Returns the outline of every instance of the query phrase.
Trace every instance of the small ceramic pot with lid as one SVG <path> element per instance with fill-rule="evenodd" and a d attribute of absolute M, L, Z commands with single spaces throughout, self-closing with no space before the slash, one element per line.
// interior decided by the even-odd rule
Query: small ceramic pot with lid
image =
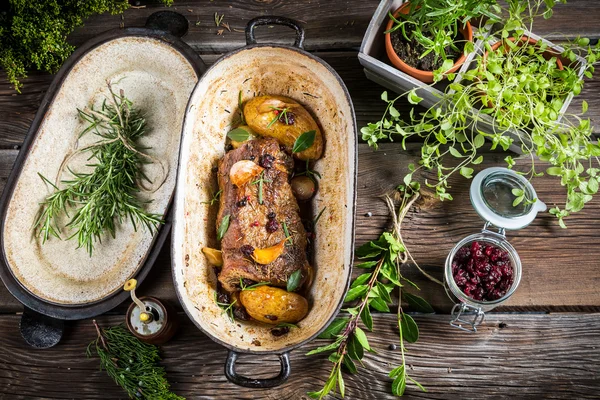
<path fill-rule="evenodd" d="M 546 211 L 546 205 L 538 199 L 535 191 L 529 182 L 522 176 L 507 168 L 489 168 L 482 171 L 473 179 L 470 189 L 470 198 L 473 206 L 482 219 L 486 221 L 481 232 L 466 237 L 457 243 L 446 258 L 444 279 L 446 290 L 455 305 L 452 310 L 451 325 L 467 331 L 476 332 L 478 326 L 483 322 L 486 312 L 506 302 L 516 290 L 520 282 L 522 265 L 515 248 L 510 244 L 505 235 L 506 230 L 517 230 L 528 226 L 535 218 L 538 212 Z"/>

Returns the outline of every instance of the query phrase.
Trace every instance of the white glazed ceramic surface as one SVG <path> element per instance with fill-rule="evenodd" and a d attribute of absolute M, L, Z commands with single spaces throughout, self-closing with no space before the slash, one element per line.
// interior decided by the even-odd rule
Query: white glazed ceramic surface
<path fill-rule="evenodd" d="M 271 46 L 246 48 L 228 55 L 219 61 L 205 73 L 192 94 L 185 118 L 182 140 L 182 148 L 176 196 L 173 235 L 173 270 L 175 286 L 182 304 L 191 318 L 202 330 L 227 347 L 246 352 L 285 351 L 315 336 L 333 317 L 344 295 L 351 270 L 355 192 L 355 125 L 353 109 L 342 82 L 336 74 L 316 59 L 293 49 Z M 218 206 L 206 204 L 217 190 L 216 176 L 211 170 L 225 153 L 226 134 L 235 122 L 238 108 L 238 94 L 241 89 L 243 102 L 259 94 L 273 94 L 289 96 L 304 105 L 321 125 L 325 140 L 324 156 L 317 162 L 315 168 L 322 176 L 312 207 L 314 216 L 325 207 L 316 229 L 315 254 L 314 264 L 316 275 L 308 297 L 310 308 L 308 316 L 286 335 L 276 337 L 271 334 L 268 326 L 252 322 L 231 321 L 215 301 L 216 275 L 201 252 L 203 246 L 217 247 L 215 220 Z"/>
<path fill-rule="evenodd" d="M 153 201 L 145 208 L 150 212 L 163 214 L 167 208 L 175 185 L 182 123 L 186 105 L 197 78 L 194 70 L 186 58 L 166 43 L 150 37 L 127 36 L 111 40 L 91 50 L 78 61 L 66 77 L 41 123 L 17 182 L 6 214 L 4 234 L 4 249 L 8 265 L 19 282 L 36 296 L 52 303 L 75 305 L 89 303 L 103 299 L 120 288 L 142 266 L 154 236 L 141 227 L 136 233 L 129 222 L 119 227 L 116 239 L 102 237 L 102 244 L 96 244 L 92 258 L 84 248 L 76 249 L 77 240 L 59 240 L 52 238 L 44 244 L 32 234 L 32 227 L 41 202 L 52 192 L 52 188 L 41 181 L 38 172 L 55 183 L 62 161 L 72 152 L 98 140 L 97 136 L 87 133 L 79 142 L 77 138 L 85 125 L 78 116 L 77 108 L 84 108 L 92 103 L 99 104 L 108 93 L 106 81 L 113 82 L 115 90 L 123 89 L 126 95 L 146 116 L 148 127 L 147 135 L 138 143 L 151 148 L 144 151 L 164 161 L 167 174 L 164 184 L 153 193 L 145 193 L 140 198 Z M 86 156 L 81 154 L 74 157 L 69 164 L 75 171 L 85 169 Z M 155 164 L 143 167 L 151 179 L 160 180 L 161 167 Z M 62 180 L 71 176 L 67 173 L 62 173 Z M 62 236 L 67 237 L 70 233 L 65 229 Z"/>

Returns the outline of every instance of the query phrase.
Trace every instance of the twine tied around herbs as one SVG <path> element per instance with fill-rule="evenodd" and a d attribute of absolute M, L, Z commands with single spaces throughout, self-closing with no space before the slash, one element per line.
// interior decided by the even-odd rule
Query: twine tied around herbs
<path fill-rule="evenodd" d="M 420 196 L 419 192 L 414 191 L 411 195 L 402 194 L 402 202 L 400 207 L 397 209 L 393 198 L 389 194 L 384 195 L 384 200 L 393 218 L 393 230 L 396 236 L 405 249 L 405 251 L 400 254 L 397 260 L 400 264 L 405 264 L 410 259 L 412 262 L 421 273 L 430 280 L 442 286 L 445 286 L 441 281 L 432 276 L 422 269 L 414 259 L 404 242 L 401 230 L 402 230 L 402 223 L 408 212 Z"/>
<path fill-rule="evenodd" d="M 80 149 L 77 148 L 81 134 L 76 141 L 74 150 L 69 151 L 63 160 L 56 175 L 55 184 L 57 187 L 61 181 L 61 177 L 68 163 L 76 156 L 92 148 L 98 147 L 120 141 L 129 150 L 136 154 L 146 158 L 156 164 L 160 165 L 161 169 L 160 179 L 157 179 L 153 184 L 148 178 L 142 179 L 137 179 L 137 184 L 142 191 L 152 194 L 156 192 L 165 182 L 168 176 L 168 166 L 165 161 L 140 151 L 131 145 L 127 139 L 123 136 L 119 127 L 114 127 L 117 137 L 110 140 L 99 141 L 93 144 L 84 147 Z M 125 102 L 125 115 L 123 116 L 115 94 L 112 89 L 111 81 L 107 81 L 108 88 L 111 95 L 106 97 L 112 104 L 119 119 L 121 127 L 126 125 L 128 121 L 130 113 L 130 106 L 128 102 Z M 79 113 L 86 113 L 94 116 L 105 123 L 111 122 L 106 116 L 96 111 L 89 107 L 85 107 L 83 111 L 78 109 Z M 119 95 L 124 100 L 124 90 L 120 88 Z M 146 181 L 151 182 L 150 186 L 146 186 Z M 105 126 L 99 125 L 105 128 Z"/>

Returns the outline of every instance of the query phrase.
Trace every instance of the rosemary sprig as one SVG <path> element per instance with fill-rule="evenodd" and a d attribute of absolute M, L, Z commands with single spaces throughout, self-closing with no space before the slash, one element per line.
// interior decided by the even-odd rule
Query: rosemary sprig
<path fill-rule="evenodd" d="M 287 107 L 282 108 L 274 107 L 270 107 L 275 113 L 275 117 L 271 120 L 267 126 L 267 128 L 269 128 L 278 121 L 277 120 L 281 121 L 285 120 L 286 125 L 290 125 L 288 117 L 288 113 L 291 110 Z"/>
<path fill-rule="evenodd" d="M 158 346 L 143 343 L 122 326 L 100 329 L 94 319 L 94 324 L 98 334 L 97 338 L 88 345 L 86 352 L 87 357 L 91 357 L 95 352 L 100 359 L 100 365 L 114 381 L 126 391 L 130 398 L 177 400 L 184 400 L 184 398 L 176 395 L 169 390 L 170 386 L 166 378 L 166 374 L 163 368 L 156 365 L 160 358 Z"/>
<path fill-rule="evenodd" d="M 39 214 L 32 229 L 39 231 L 43 244 L 52 236 L 60 239 L 61 228 L 57 223 L 58 216 L 64 213 L 68 216 L 70 211 L 75 212 L 65 227 L 75 231 L 68 238 L 78 237 L 78 248 L 85 247 L 91 257 L 96 240 L 100 241 L 103 233 L 108 232 L 114 239 L 118 225 L 129 219 L 137 232 L 137 225 L 142 225 L 153 233 L 162 222 L 161 215 L 149 213 L 144 210 L 143 204 L 136 196 L 142 186 L 140 180 L 149 181 L 140 168 L 150 161 L 158 161 L 140 151 L 136 146 L 136 141 L 146 133 L 146 122 L 141 114 L 123 94 L 115 94 L 109 84 L 110 96 L 103 103 L 99 110 L 89 109 L 79 111 L 80 117 L 89 123 L 88 127 L 81 133 L 80 137 L 90 132 L 102 138 L 97 142 L 84 148 L 64 160 L 64 166 L 72 156 L 81 152 L 90 152 L 88 167 L 93 167 L 92 171 L 88 173 L 74 171 L 66 166 L 72 177 L 61 182 L 65 187 L 61 189 L 40 174 L 42 181 L 53 187 L 54 191 L 41 205 Z"/>
<path fill-rule="evenodd" d="M 219 15 L 218 12 L 215 12 L 214 14 L 214 18 L 215 26 L 218 27 L 220 26 L 223 20 L 225 15 L 223 14 Z"/>
<path fill-rule="evenodd" d="M 268 282 L 264 282 L 266 281 L 256 283 L 251 285 L 247 285 L 244 283 L 242 278 L 240 278 L 240 290 L 243 291 L 251 291 L 261 286 L 269 285 L 272 283 Z"/>
<path fill-rule="evenodd" d="M 234 301 L 230 303 L 226 303 L 220 302 L 219 303 L 217 293 L 215 290 L 214 295 L 214 300 L 217 305 L 224 311 L 222 312 L 227 314 L 231 322 L 235 321 L 233 312 L 233 308 L 237 301 L 235 299 Z"/>
<path fill-rule="evenodd" d="M 264 176 L 264 171 L 262 171 L 258 179 L 250 183 L 253 185 L 258 184 L 258 200 L 259 204 L 263 205 L 263 188 L 264 182 L 271 182 L 271 180 L 265 179 Z"/>
<path fill-rule="evenodd" d="M 200 204 L 208 204 L 211 206 L 218 202 L 220 200 L 220 196 L 222 192 L 222 190 L 220 190 L 218 191 L 212 195 L 211 199 L 207 201 L 200 202 Z"/>
<path fill-rule="evenodd" d="M 356 361 L 361 362 L 365 352 L 374 352 L 369 343 L 365 331 L 359 327 L 360 321 L 368 331 L 373 331 L 373 320 L 370 309 L 374 309 L 381 312 L 389 312 L 392 301 L 390 294 L 396 288 L 399 292 L 399 298 L 403 298 L 411 304 L 420 304 L 418 311 L 431 312 L 431 306 L 421 297 L 414 295 L 403 296 L 402 287 L 406 283 L 419 289 L 415 284 L 403 277 L 399 267 L 411 257 L 402 240 L 400 225 L 406 213 L 419 196 L 414 185 L 403 192 L 401 204 L 397 216 L 393 200 L 387 196 L 386 201 L 394 216 L 394 228 L 392 232 L 384 232 L 378 240 L 369 242 L 357 249 L 356 256 L 367 261 L 355 265 L 355 267 L 370 270 L 355 279 L 346 295 L 345 302 L 355 302 L 354 305 L 344 310 L 350 317 L 337 317 L 318 338 L 334 340 L 332 343 L 312 350 L 307 355 L 333 351 L 328 358 L 333 364 L 331 372 L 322 390 L 307 393 L 311 398 L 322 399 L 337 389 L 343 398 L 345 394 L 345 387 L 342 369 L 350 373 L 357 373 Z M 411 381 L 422 390 L 426 391 L 421 385 L 407 374 L 405 356 L 405 342 L 415 342 L 419 335 L 418 327 L 412 317 L 404 313 L 400 303 L 397 312 L 401 358 L 401 365 L 390 372 L 393 394 L 399 396 L 404 394 L 407 380 Z"/>
<path fill-rule="evenodd" d="M 305 170 L 301 172 L 293 174 L 295 175 L 293 176 L 300 176 L 305 175 L 312 179 L 314 181 L 313 182 L 317 183 L 317 179 L 315 178 L 321 179 L 323 179 L 322 178 L 321 174 L 317 171 L 310 168 L 309 161 L 311 160 L 306 160 L 306 163 Z"/>

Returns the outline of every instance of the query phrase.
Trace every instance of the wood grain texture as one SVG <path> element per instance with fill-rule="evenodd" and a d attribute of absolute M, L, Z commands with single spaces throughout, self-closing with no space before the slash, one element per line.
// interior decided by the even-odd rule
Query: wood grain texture
<path fill-rule="evenodd" d="M 182 39 L 199 52 L 206 63 L 210 65 L 222 54 L 245 45 L 244 33 L 226 30 L 222 35 L 217 35 L 217 28 L 214 23 L 214 13 L 225 14 L 224 21 L 230 24 L 230 28 L 243 29 L 247 21 L 258 15 L 276 14 L 298 19 L 303 23 L 306 29 L 306 49 L 314 51 L 336 69 L 348 87 L 357 111 L 358 126 L 363 126 L 380 118 L 385 106 L 380 100 L 382 87 L 367 80 L 357 59 L 357 51 L 373 12 L 379 1 L 338 2 L 325 0 L 305 0 L 292 2 L 283 0 L 225 1 L 200 0 L 196 1 L 178 1 L 172 9 L 186 16 L 190 24 L 190 32 Z M 23 93 L 17 96 L 11 86 L 7 83 L 5 72 L 0 72 L 0 148 L 12 148 L 21 144 L 44 94 L 52 79 L 51 75 L 33 71 L 24 81 Z M 597 23 L 600 13 L 600 0 L 572 0 L 566 5 L 558 5 L 552 20 L 537 20 L 535 32 L 552 40 L 580 35 L 596 38 L 600 37 L 600 27 Z M 163 8 L 150 5 L 143 9 L 131 9 L 125 12 L 122 18 L 118 15 L 97 15 L 89 19 L 83 27 L 77 29 L 68 39 L 73 45 L 80 45 L 91 38 L 109 29 L 121 27 L 141 27 L 151 13 Z M 600 97 L 594 95 L 600 91 L 600 70 L 592 81 L 587 82 L 578 101 L 585 100 L 589 103 L 589 115 L 593 122 L 600 121 Z M 282 27 L 258 27 L 257 36 L 260 42 L 291 43 L 293 35 Z M 407 109 L 408 103 L 403 101 L 399 110 Z M 576 101 L 570 111 L 575 111 L 579 109 Z M 595 132 L 599 134 L 600 130 L 596 123 Z"/>
<path fill-rule="evenodd" d="M 503 309 L 514 311 L 530 310 L 547 311 L 600 311 L 600 272 L 598 258 L 596 233 L 600 227 L 600 200 L 594 199 L 584 210 L 567 219 L 568 230 L 559 229 L 554 217 L 546 213 L 539 215 L 532 225 L 519 231 L 509 233 L 508 237 L 519 253 L 523 266 L 523 277 L 519 288 Z M 471 206 L 468 196 L 469 181 L 458 175 L 451 180 L 451 192 L 456 200 L 449 202 L 440 202 L 427 196 L 415 206 L 405 221 L 404 229 L 405 241 L 417 261 L 427 272 L 439 279 L 443 278 L 443 267 L 447 254 L 460 239 L 481 229 L 483 223 Z M 407 171 L 407 165 L 415 161 L 419 145 L 411 144 L 405 152 L 398 143 L 383 144 L 378 151 L 373 151 L 365 144 L 359 145 L 358 192 L 355 242 L 357 246 L 375 238 L 385 229 L 389 229 L 391 218 L 381 196 L 393 190 Z M 141 293 L 177 302 L 171 278 L 169 246 L 163 249 L 150 275 L 141 287 Z M 452 304 L 441 287 L 423 277 L 414 267 L 408 265 L 403 268 L 407 276 L 421 286 L 423 296 L 439 311 L 448 311 Z M 564 193 L 555 177 L 545 176 L 534 179 L 534 185 L 541 199 L 550 206 L 564 201 Z M 0 290 L 0 312 L 15 312 L 23 308 L 1 285 Z M 16 155 L 14 150 L 0 151 L 0 186 L 6 178 Z M 502 164 L 505 154 L 501 152 L 488 152 L 477 170 Z M 517 161 L 517 169 L 526 170 L 530 161 L 525 158 Z M 123 312 L 122 306 L 115 312 Z"/>
<path fill-rule="evenodd" d="M 418 343 L 408 345 L 407 362 L 410 374 L 427 388 L 427 393 L 422 393 L 412 385 L 407 387 L 406 398 L 435 399 L 475 398 L 484 399 L 512 397 L 520 399 L 561 398 L 596 398 L 600 383 L 600 320 L 594 314 L 536 314 L 530 315 L 490 314 L 485 324 L 477 334 L 467 334 L 449 326 L 447 315 L 414 316 L 421 330 Z M 21 399 L 123 399 L 125 395 L 98 366 L 98 358 L 85 359 L 86 345 L 96 337 L 95 330 L 90 319 L 69 325 L 63 340 L 56 348 L 37 350 L 27 347 L 18 333 L 19 316 L 4 315 L 0 319 L 0 398 Z M 331 365 L 323 355 L 307 357 L 305 353 L 326 341 L 317 341 L 291 352 L 292 375 L 287 383 L 275 389 L 242 389 L 228 382 L 222 373 L 227 350 L 213 342 L 192 325 L 185 315 L 180 315 L 183 323 L 179 332 L 172 341 L 163 346 L 163 362 L 174 392 L 189 399 L 307 399 L 306 392 L 321 389 Z M 370 344 L 378 353 L 365 355 L 365 368 L 360 368 L 357 375 L 346 378 L 346 399 L 391 399 L 388 372 L 400 363 L 400 349 L 390 350 L 390 345 L 398 342 L 394 315 L 376 315 L 373 320 L 377 331 L 368 334 Z M 248 375 L 267 377 L 277 372 L 277 359 L 273 356 L 252 356 L 242 355 L 239 360 L 239 372 Z M 122 315 L 98 318 L 100 326 L 111 326 L 122 322 Z"/>

